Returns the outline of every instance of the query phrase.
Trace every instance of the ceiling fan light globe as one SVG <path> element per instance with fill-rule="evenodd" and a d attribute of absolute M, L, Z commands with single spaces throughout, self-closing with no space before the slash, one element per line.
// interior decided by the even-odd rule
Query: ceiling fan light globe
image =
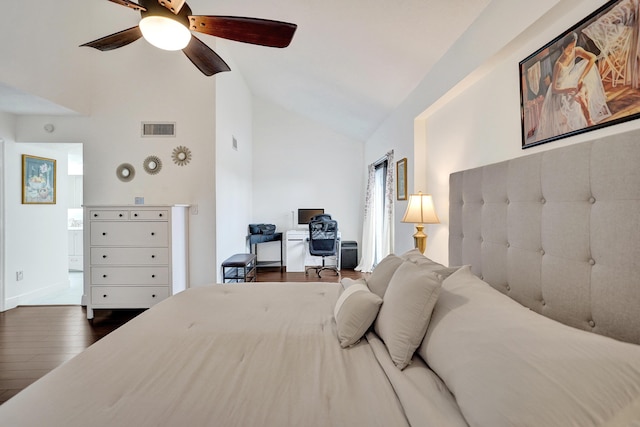
<path fill-rule="evenodd" d="M 188 28 L 179 22 L 170 18 L 159 16 L 147 16 L 140 21 L 139 26 L 143 36 L 150 44 L 161 49 L 171 51 L 184 49 L 188 44 L 191 38 L 191 34 Z"/>

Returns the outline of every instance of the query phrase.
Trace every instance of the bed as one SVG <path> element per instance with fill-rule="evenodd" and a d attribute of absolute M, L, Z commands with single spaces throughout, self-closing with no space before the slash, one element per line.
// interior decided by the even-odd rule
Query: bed
<path fill-rule="evenodd" d="M 415 250 L 385 257 L 366 280 L 343 279 L 341 283 L 258 283 L 209 286 L 185 290 L 153 307 L 19 393 L 0 407 L 0 426 L 398 426 L 563 426 L 640 426 L 640 206 L 640 132 L 635 131 L 452 174 L 450 178 L 450 268 L 430 260 Z"/>

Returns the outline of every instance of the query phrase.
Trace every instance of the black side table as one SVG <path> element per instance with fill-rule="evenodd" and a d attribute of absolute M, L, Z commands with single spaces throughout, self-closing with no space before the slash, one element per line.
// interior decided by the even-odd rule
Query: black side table
<path fill-rule="evenodd" d="M 271 261 L 261 261 L 257 262 L 257 267 L 266 267 L 279 266 L 281 273 L 284 269 L 283 260 L 283 232 L 277 232 L 272 234 L 248 234 L 247 239 L 250 248 L 250 252 L 255 255 L 257 260 L 258 248 L 258 244 L 263 243 L 276 241 L 280 241 L 280 259 Z"/>

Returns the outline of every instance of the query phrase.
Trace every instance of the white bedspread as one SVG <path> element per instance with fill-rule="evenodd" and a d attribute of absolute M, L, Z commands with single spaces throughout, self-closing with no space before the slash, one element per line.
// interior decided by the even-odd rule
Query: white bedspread
<path fill-rule="evenodd" d="M 0 426 L 207 426 L 407 426 L 406 418 L 395 393 L 366 340 L 349 349 L 342 349 L 338 343 L 332 311 L 338 296 L 339 285 L 315 283 L 274 283 L 221 285 L 190 289 L 163 302 L 122 327 L 32 385 L 0 407 Z"/>

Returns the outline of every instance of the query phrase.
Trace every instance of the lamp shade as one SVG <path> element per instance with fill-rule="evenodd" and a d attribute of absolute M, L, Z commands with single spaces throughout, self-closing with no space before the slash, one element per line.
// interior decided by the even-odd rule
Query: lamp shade
<path fill-rule="evenodd" d="M 167 17 L 151 15 L 143 18 L 139 24 L 140 29 L 145 39 L 153 45 L 161 49 L 168 50 L 179 50 L 185 48 L 191 39 L 191 34 L 188 28 L 181 23 L 173 19 Z"/>
<path fill-rule="evenodd" d="M 402 221 L 407 223 L 426 224 L 436 224 L 440 223 L 434 208 L 433 199 L 430 194 L 425 194 L 419 193 L 417 194 L 410 194 L 409 199 L 408 206 Z"/>

